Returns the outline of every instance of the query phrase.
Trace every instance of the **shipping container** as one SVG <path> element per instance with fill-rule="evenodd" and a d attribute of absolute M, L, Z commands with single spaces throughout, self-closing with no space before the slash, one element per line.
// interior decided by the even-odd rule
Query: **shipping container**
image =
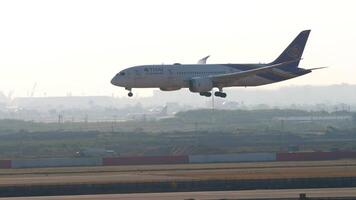
<path fill-rule="evenodd" d="M 104 166 L 117 165 L 134 165 L 163 164 L 183 164 L 188 163 L 188 156 L 184 155 L 180 156 L 146 156 L 126 157 L 113 157 L 103 158 L 103 164 Z"/>
<path fill-rule="evenodd" d="M 356 158 L 356 152 L 348 151 L 337 151 L 335 152 L 304 152 L 284 153 L 277 153 L 277 161 L 304 161 L 323 160 L 330 160 L 343 159 L 347 159 Z"/>
<path fill-rule="evenodd" d="M 11 160 L 0 160 L 0 168 L 3 169 L 11 168 Z"/>
<path fill-rule="evenodd" d="M 102 165 L 102 162 L 101 158 L 42 158 L 40 159 L 23 159 L 13 160 L 12 163 L 12 168 L 27 168 L 46 167 L 54 167 L 85 166 L 98 166 Z"/>
<path fill-rule="evenodd" d="M 274 153 L 241 153 L 237 154 L 223 154 L 203 155 L 190 155 L 189 158 L 189 163 L 211 163 L 230 162 L 250 162 L 271 161 L 275 161 L 276 159 L 276 154 Z"/>

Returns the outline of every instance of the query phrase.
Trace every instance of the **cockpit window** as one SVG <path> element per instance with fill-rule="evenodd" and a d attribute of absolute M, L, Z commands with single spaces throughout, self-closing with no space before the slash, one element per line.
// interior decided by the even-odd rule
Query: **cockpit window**
<path fill-rule="evenodd" d="M 125 72 L 120 72 L 119 74 L 122 76 L 126 75 L 125 74 Z"/>

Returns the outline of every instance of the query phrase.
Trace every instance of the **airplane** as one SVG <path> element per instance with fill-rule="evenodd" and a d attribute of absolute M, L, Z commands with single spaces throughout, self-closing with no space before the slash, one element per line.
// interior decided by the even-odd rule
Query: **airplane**
<path fill-rule="evenodd" d="M 206 64 L 207 60 L 209 56 L 200 59 L 197 64 L 185 64 L 175 63 L 172 65 L 144 65 L 131 67 L 123 70 L 118 73 L 112 78 L 111 83 L 116 86 L 124 87 L 128 92 L 129 97 L 133 97 L 132 88 L 158 88 L 163 91 L 172 91 L 187 88 L 194 93 L 199 93 L 201 96 L 210 97 L 214 87 L 219 89 L 213 94 L 218 97 L 224 98 L 228 95 L 223 91 L 223 88 L 232 87 L 244 87 L 259 86 L 278 82 L 301 76 L 323 67 L 308 69 L 299 68 L 298 66 L 311 30 L 303 30 L 298 35 L 280 55 L 272 62 L 265 64 L 260 63 L 256 64 Z"/>

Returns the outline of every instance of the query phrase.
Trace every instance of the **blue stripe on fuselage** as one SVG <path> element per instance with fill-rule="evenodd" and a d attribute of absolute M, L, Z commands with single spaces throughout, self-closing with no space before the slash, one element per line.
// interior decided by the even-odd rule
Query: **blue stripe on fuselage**
<path fill-rule="evenodd" d="M 288 79 L 279 75 L 274 74 L 269 72 L 263 72 L 265 73 L 260 73 L 256 75 L 259 76 L 265 79 L 271 80 L 271 81 L 275 82 L 284 81 L 282 80 L 286 80 Z"/>
<path fill-rule="evenodd" d="M 239 64 L 227 64 L 224 66 L 227 66 L 241 71 L 245 71 L 255 69 L 257 68 L 267 66 L 264 64 L 247 64 L 243 65 Z M 265 73 L 260 73 L 257 75 L 265 79 L 270 80 L 274 82 L 276 82 L 280 81 L 285 80 L 285 78 L 268 72 L 263 72 Z"/>
<path fill-rule="evenodd" d="M 225 66 L 233 68 L 241 71 L 245 71 L 254 69 L 265 66 L 267 65 L 263 64 L 223 64 L 223 66 Z"/>
<path fill-rule="evenodd" d="M 225 64 L 222 66 L 225 66 L 233 68 L 241 71 L 245 71 L 254 69 L 262 67 L 267 66 L 267 64 Z M 265 79 L 270 80 L 274 82 L 277 82 L 289 79 L 283 76 L 279 75 L 275 73 L 268 72 L 264 72 L 262 73 L 258 73 L 257 76 L 259 76 Z M 284 66 L 277 69 L 279 69 L 286 72 L 296 76 L 300 76 L 309 73 L 306 70 L 299 68 L 288 66 Z"/>

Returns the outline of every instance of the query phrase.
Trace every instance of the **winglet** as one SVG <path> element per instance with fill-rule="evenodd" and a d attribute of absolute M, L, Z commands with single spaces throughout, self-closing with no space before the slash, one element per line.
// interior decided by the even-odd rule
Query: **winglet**
<path fill-rule="evenodd" d="M 198 64 L 206 64 L 207 60 L 207 59 L 211 56 L 209 55 L 203 58 L 198 61 Z"/>

